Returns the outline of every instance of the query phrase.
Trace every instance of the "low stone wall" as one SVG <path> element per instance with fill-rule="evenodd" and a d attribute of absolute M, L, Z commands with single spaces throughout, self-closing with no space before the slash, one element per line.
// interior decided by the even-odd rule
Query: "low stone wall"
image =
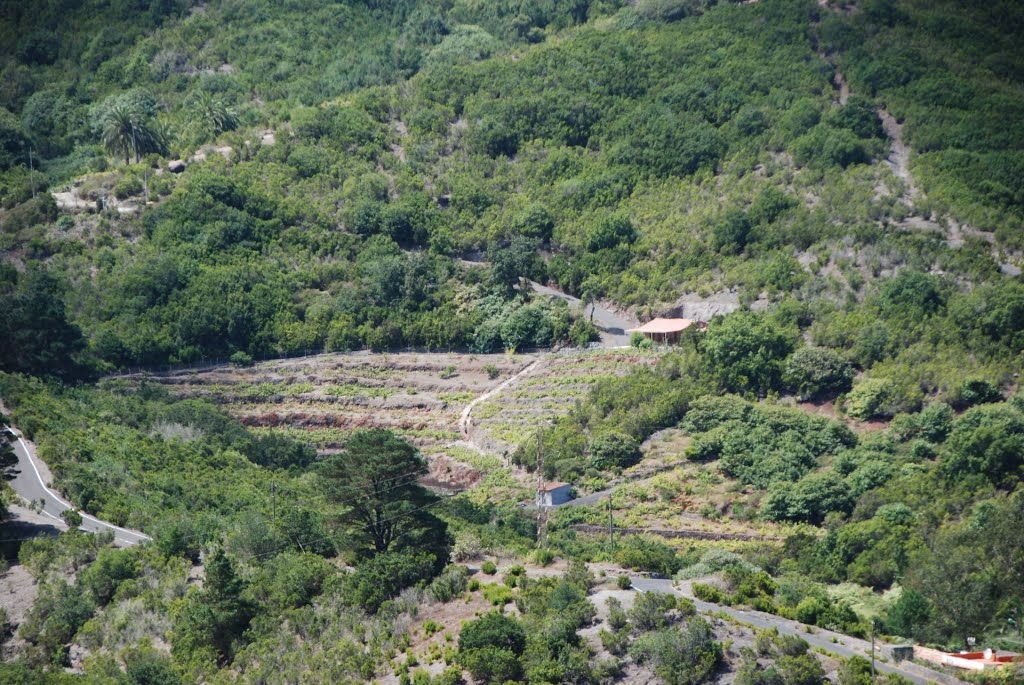
<path fill-rule="evenodd" d="M 612 531 L 617 534 L 655 534 L 666 538 L 712 540 L 780 540 L 781 538 L 754 534 L 734 533 L 719 533 L 703 531 L 683 530 L 673 530 L 646 528 L 616 527 Z M 594 533 L 605 533 L 609 531 L 608 527 L 589 524 L 574 524 L 571 529 L 581 532 Z"/>

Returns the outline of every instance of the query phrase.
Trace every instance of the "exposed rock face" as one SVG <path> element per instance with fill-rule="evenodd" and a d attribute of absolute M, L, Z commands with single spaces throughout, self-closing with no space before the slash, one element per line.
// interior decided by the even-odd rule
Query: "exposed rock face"
<path fill-rule="evenodd" d="M 731 313 L 740 307 L 739 296 L 733 292 L 721 292 L 702 297 L 696 293 L 689 293 L 685 294 L 675 302 L 675 306 L 661 313 L 661 316 L 695 319 L 695 320 L 708 321 L 716 315 L 723 315 Z"/>
<path fill-rule="evenodd" d="M 186 163 L 181 160 L 174 160 L 168 163 L 168 170 L 172 173 L 179 173 L 183 172 L 186 168 Z"/>

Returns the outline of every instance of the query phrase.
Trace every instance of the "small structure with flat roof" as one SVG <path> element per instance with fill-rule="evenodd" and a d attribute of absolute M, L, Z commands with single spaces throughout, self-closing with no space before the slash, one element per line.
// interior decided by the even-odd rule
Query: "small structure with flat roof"
<path fill-rule="evenodd" d="M 707 323 L 698 320 L 679 318 L 664 318 L 658 317 L 637 328 L 631 330 L 630 332 L 640 333 L 655 342 L 665 344 L 674 344 L 678 343 L 681 333 L 692 327 L 699 331 L 707 329 Z"/>
<path fill-rule="evenodd" d="M 540 507 L 552 507 L 561 505 L 573 499 L 571 484 L 562 482 L 550 482 L 544 484 L 538 491 L 536 504 Z"/>

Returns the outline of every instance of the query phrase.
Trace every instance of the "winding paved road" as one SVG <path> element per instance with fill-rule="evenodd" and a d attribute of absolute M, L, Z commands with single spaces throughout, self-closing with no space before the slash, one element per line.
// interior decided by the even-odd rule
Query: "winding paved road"
<path fill-rule="evenodd" d="M 692 600 L 699 611 L 706 613 L 723 613 L 740 622 L 765 630 L 776 629 L 782 634 L 795 635 L 803 639 L 813 647 L 820 648 L 845 658 L 857 656 L 871 660 L 871 647 L 868 641 L 790 620 L 760 611 L 743 610 L 702 601 L 686 594 L 675 588 L 671 580 L 655 579 L 643 577 L 630 577 L 633 588 L 641 592 L 652 592 L 682 596 Z M 889 650 L 880 644 L 876 644 L 876 656 L 888 659 L 888 664 L 876 658 L 876 667 L 879 671 L 898 674 L 916 683 L 923 685 L 937 682 L 939 677 L 949 678 L 943 674 L 936 673 L 932 678 L 911 672 L 892 662 Z M 915 669 L 928 672 L 924 667 L 915 666 Z"/>
<path fill-rule="evenodd" d="M 16 493 L 29 503 L 42 502 L 41 514 L 63 525 L 61 513 L 73 507 L 56 492 L 48 487 L 41 472 L 46 470 L 46 466 L 39 461 L 28 445 L 15 430 L 8 430 L 14 437 L 12 444 L 18 459 L 15 476 L 9 483 Z M 143 533 L 123 528 L 100 520 L 90 515 L 80 511 L 83 521 L 80 529 L 89 532 L 113 531 L 115 544 L 119 546 L 130 546 L 152 539 Z"/>
<path fill-rule="evenodd" d="M 596 303 L 592 303 L 589 307 L 589 313 L 584 311 L 600 331 L 602 346 L 607 348 L 628 347 L 630 343 L 628 330 L 640 326 L 638 321 L 604 307 Z M 556 298 L 566 301 L 571 306 L 582 310 L 582 303 L 580 299 L 566 293 L 531 280 L 527 280 L 532 290 L 539 294 Z M 486 266 L 488 262 L 480 260 L 464 259 L 458 259 L 462 265 L 470 267 Z"/>
<path fill-rule="evenodd" d="M 628 347 L 630 343 L 630 338 L 628 330 L 639 326 L 639 322 L 630 320 L 621 315 L 598 304 L 591 304 L 589 308 L 589 316 L 594 324 L 601 332 L 601 339 L 603 347 Z M 581 308 L 581 300 L 563 292 L 535 282 L 529 281 L 533 291 L 543 295 L 554 297 L 564 300 L 572 307 Z"/>

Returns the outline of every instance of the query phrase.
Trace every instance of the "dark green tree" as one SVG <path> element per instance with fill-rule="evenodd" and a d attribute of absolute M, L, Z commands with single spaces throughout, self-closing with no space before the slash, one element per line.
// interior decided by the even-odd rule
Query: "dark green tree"
<path fill-rule="evenodd" d="M 0 107 L 0 172 L 18 164 L 29 166 L 29 148 L 31 144 L 22 125 L 14 114 Z"/>
<path fill-rule="evenodd" d="M 978 544 L 978 535 L 972 530 L 943 530 L 936 535 L 929 551 L 913 561 L 906 585 L 920 593 L 931 605 L 942 609 L 931 613 L 930 629 L 944 640 L 957 639 L 965 648 L 967 637 L 979 633 L 991 618 L 996 608 L 997 589 L 993 572 L 988 567 L 989 555 L 984 546 Z"/>
<path fill-rule="evenodd" d="M 100 107 L 96 121 L 100 134 L 101 141 L 108 153 L 116 157 L 123 156 L 127 165 L 133 157 L 137 163 L 143 155 L 152 152 L 162 153 L 166 151 L 167 143 L 166 136 L 155 120 L 157 105 L 151 94 L 142 90 L 134 90 L 119 96 L 108 98 Z"/>
<path fill-rule="evenodd" d="M 592 252 L 616 247 L 622 244 L 631 244 L 636 241 L 639 235 L 631 219 L 625 215 L 617 214 L 610 214 L 602 217 L 591 226 L 587 233 L 587 250 Z"/>
<path fill-rule="evenodd" d="M 1024 416 L 1008 404 L 990 404 L 973 408 L 964 413 L 955 423 L 946 443 L 947 452 L 940 462 L 951 480 L 969 474 L 981 474 L 988 478 L 993 484 L 1011 486 L 1019 482 L 1024 472 Z"/>
<path fill-rule="evenodd" d="M 426 462 L 414 446 L 383 429 L 357 430 L 348 438 L 343 452 L 326 461 L 319 472 L 324 493 L 330 503 L 337 507 L 342 528 L 351 540 L 357 552 L 371 556 L 410 547 L 434 554 L 441 567 L 448 561 L 448 538 L 446 525 L 427 510 L 439 499 L 419 484 L 418 478 L 427 472 Z"/>
<path fill-rule="evenodd" d="M 602 469 L 615 468 L 627 468 L 639 462 L 643 458 L 639 443 L 631 436 L 619 431 L 607 431 L 596 436 L 590 444 L 591 464 L 596 468 Z"/>
<path fill-rule="evenodd" d="M 785 362 L 785 380 L 790 389 L 807 398 L 816 398 L 848 391 L 851 387 L 855 373 L 851 364 L 840 354 L 833 349 L 814 347 L 805 347 L 798 350 Z"/>
<path fill-rule="evenodd" d="M 734 392 L 752 391 L 762 394 L 780 387 L 784 360 L 793 348 L 793 339 L 774 319 L 742 310 L 712 323 L 700 344 L 724 388 Z"/>
<path fill-rule="evenodd" d="M 0 319 L 0 340 L 5 341 L 0 350 L 0 370 L 44 376 L 53 376 L 70 381 L 86 372 L 78 359 L 85 346 L 80 330 L 67 319 L 63 297 L 63 291 L 57 279 L 42 267 L 32 266 L 25 273 L 18 275 L 16 286 L 5 295 L 5 313 Z"/>
<path fill-rule="evenodd" d="M 199 136 L 204 139 L 232 130 L 238 126 L 239 118 L 233 107 L 220 95 L 216 95 L 206 90 L 199 90 L 185 102 L 185 108 L 189 121 Z"/>
<path fill-rule="evenodd" d="M 526 646 L 527 637 L 524 628 L 516 619 L 497 612 L 490 612 L 478 619 L 469 622 L 463 627 L 459 640 L 459 648 L 461 652 L 491 646 L 510 651 L 518 656 L 522 654 Z"/>
<path fill-rule="evenodd" d="M 15 439 L 12 433 L 8 432 L 0 422 L 0 475 L 7 476 L 9 469 L 17 465 L 18 461 L 14 446 Z M 0 417 L 1 422 L 3 417 Z"/>
<path fill-rule="evenodd" d="M 920 640 L 924 637 L 926 628 L 931 616 L 931 605 L 923 595 L 911 589 L 905 589 L 897 600 L 888 611 L 887 618 L 888 630 L 896 635 L 910 637 Z"/>
<path fill-rule="evenodd" d="M 459 663 L 466 667 L 476 680 L 483 682 L 502 682 L 518 679 L 522 669 L 520 658 L 523 654 L 527 644 L 527 635 L 521 623 L 514 618 L 495 612 L 491 612 L 478 619 L 469 622 L 463 627 L 459 640 Z"/>
<path fill-rule="evenodd" d="M 539 242 L 535 239 L 522 236 L 514 236 L 506 246 L 495 245 L 488 251 L 488 258 L 491 263 L 491 278 L 494 284 L 502 288 L 507 297 L 511 297 L 514 293 L 522 278 L 529 278 L 537 272 L 537 266 Z"/>
<path fill-rule="evenodd" d="M 746 246 L 751 227 L 750 221 L 745 213 L 738 209 L 731 209 L 712 227 L 712 237 L 715 248 L 724 254 L 733 254 L 741 252 Z"/>
<path fill-rule="evenodd" d="M 215 659 L 220 663 L 229 663 L 233 657 L 237 645 L 255 615 L 255 607 L 244 595 L 245 583 L 238 574 L 232 561 L 223 551 L 218 549 L 210 556 L 205 565 L 206 577 L 203 589 L 188 594 L 177 615 L 172 638 L 172 653 L 183 662 L 194 660 Z"/>

